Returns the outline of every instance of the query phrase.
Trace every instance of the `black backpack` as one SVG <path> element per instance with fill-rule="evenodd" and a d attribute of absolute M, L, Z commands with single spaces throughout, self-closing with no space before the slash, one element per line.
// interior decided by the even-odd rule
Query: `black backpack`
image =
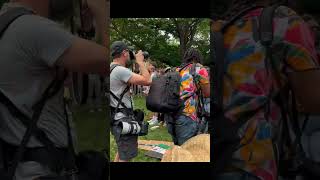
<path fill-rule="evenodd" d="M 168 113 L 175 113 L 179 111 L 182 107 L 183 105 L 181 100 L 180 99 L 180 87 L 181 79 L 180 72 L 189 65 L 191 64 L 189 63 L 181 66 L 180 65 L 181 68 L 177 72 L 175 67 L 174 70 L 173 70 L 163 75 L 160 75 L 152 81 L 150 88 L 149 93 L 147 97 L 146 102 L 147 109 L 153 112 Z M 195 68 L 195 64 L 193 64 L 191 70 L 192 72 Z M 193 74 L 195 73 L 191 72 L 189 73 Z"/>

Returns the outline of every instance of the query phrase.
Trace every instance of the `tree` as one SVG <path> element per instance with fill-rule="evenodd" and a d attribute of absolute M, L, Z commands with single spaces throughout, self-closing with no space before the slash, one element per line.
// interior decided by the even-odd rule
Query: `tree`
<path fill-rule="evenodd" d="M 178 37 L 180 42 L 180 56 L 183 56 L 187 48 L 191 47 L 191 45 L 193 42 L 194 37 L 197 31 L 199 25 L 203 19 L 198 18 L 192 19 L 185 19 L 171 18 L 173 19 L 169 19 L 174 23 L 172 23 L 175 27 L 171 33 Z"/>
<path fill-rule="evenodd" d="M 142 49 L 148 51 L 151 55 L 152 59 L 157 62 L 162 62 L 171 66 L 176 66 L 181 64 L 182 56 L 187 48 L 194 46 L 202 51 L 207 53 L 209 50 L 209 20 L 192 18 L 186 19 L 159 18 L 137 19 L 130 18 L 132 19 L 112 19 L 111 26 L 111 42 L 117 40 L 122 40 L 133 46 L 137 49 Z"/>
<path fill-rule="evenodd" d="M 0 0 L 0 7 L 2 7 L 4 3 L 8 2 L 10 0 Z"/>
<path fill-rule="evenodd" d="M 107 26 L 109 27 L 106 27 L 107 31 L 106 30 L 107 36 L 107 44 L 106 42 L 107 45 L 110 44 L 110 27 L 109 29 L 110 25 L 110 20 L 111 22 L 110 17 L 110 0 L 107 0 L 107 8 L 106 8 L 108 12 L 107 13 Z M 108 55 L 110 53 L 108 50 Z"/>

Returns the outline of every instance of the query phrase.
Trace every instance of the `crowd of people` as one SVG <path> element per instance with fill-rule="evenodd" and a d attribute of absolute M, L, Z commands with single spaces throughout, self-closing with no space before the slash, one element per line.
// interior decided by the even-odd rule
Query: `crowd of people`
<path fill-rule="evenodd" d="M 133 85 L 139 85 L 143 86 L 143 93 L 148 98 L 150 91 L 154 90 L 152 82 L 161 77 L 163 77 L 170 72 L 174 71 L 178 72 L 182 79 L 178 83 L 179 92 L 178 96 L 182 103 L 181 108 L 173 114 L 171 113 L 154 111 L 151 119 L 149 122 L 151 126 L 155 126 L 161 121 L 164 123 L 172 137 L 172 141 L 177 145 L 181 145 L 189 139 L 197 135 L 200 129 L 200 122 L 204 121 L 198 112 L 200 108 L 200 98 L 204 97 L 208 99 L 210 95 L 210 90 L 209 75 L 207 69 L 201 64 L 202 57 L 199 51 L 193 48 L 186 51 L 181 66 L 156 69 L 155 64 L 148 62 L 147 64 L 141 50 L 134 55 L 135 61 L 139 66 L 139 73 L 135 73 L 130 70 L 131 61 L 134 61 L 130 57 L 130 50 L 127 44 L 121 41 L 115 41 L 111 46 L 111 53 L 113 60 L 110 66 L 111 71 L 110 78 L 110 101 L 112 122 L 112 132 L 115 138 L 118 152 L 114 161 L 117 162 L 126 162 L 137 156 L 138 150 L 138 139 L 140 127 L 133 126 L 134 122 L 138 122 L 133 109 L 130 88 Z M 129 122 L 132 129 L 137 128 L 137 131 L 133 130 L 126 134 L 123 132 L 125 127 L 123 122 Z M 208 101 L 206 101 L 206 110 L 208 110 Z M 191 73 L 193 67 L 195 70 L 194 74 Z M 120 128 L 118 122 L 122 122 Z M 132 119 L 127 117 L 133 116 Z M 161 96 L 166 94 L 158 94 Z M 147 121 L 143 119 L 141 121 Z"/>

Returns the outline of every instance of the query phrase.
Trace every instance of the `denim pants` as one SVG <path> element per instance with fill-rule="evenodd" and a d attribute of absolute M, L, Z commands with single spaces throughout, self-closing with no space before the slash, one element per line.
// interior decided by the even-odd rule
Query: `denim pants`
<path fill-rule="evenodd" d="M 173 141 L 175 145 L 181 145 L 189 139 L 197 135 L 198 130 L 199 126 L 198 122 L 197 122 L 193 120 L 189 117 L 184 115 L 180 115 L 174 122 L 168 122 L 168 124 L 167 125 L 169 134 L 171 134 Z"/>

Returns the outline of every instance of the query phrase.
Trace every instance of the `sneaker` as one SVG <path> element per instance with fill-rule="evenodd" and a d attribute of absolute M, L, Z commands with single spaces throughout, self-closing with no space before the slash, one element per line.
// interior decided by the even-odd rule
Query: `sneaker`
<path fill-rule="evenodd" d="M 97 111 L 102 112 L 102 109 L 100 108 L 97 109 L 99 110 Z"/>
<path fill-rule="evenodd" d="M 159 126 L 154 126 L 150 128 L 150 130 L 154 130 L 159 128 Z"/>
<path fill-rule="evenodd" d="M 149 124 L 155 120 L 153 116 L 152 119 L 151 119 L 148 121 L 147 121 Z"/>
<path fill-rule="evenodd" d="M 151 126 L 155 126 L 159 124 L 157 123 L 159 123 L 157 119 L 156 119 L 150 123 L 148 124 Z"/>

